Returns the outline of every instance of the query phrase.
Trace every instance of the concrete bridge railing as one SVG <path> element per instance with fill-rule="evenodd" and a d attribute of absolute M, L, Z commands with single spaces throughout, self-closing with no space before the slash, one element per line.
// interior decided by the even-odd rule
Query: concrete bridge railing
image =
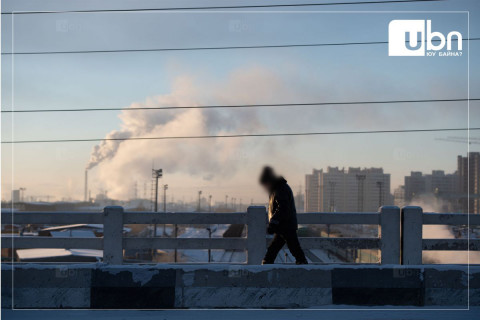
<path fill-rule="evenodd" d="M 83 223 L 104 225 L 104 236 L 97 238 L 8 237 L 2 237 L 2 248 L 12 248 L 17 249 L 34 248 L 98 249 L 103 251 L 103 262 L 109 264 L 123 264 L 123 249 L 208 249 L 247 250 L 247 263 L 252 265 L 260 264 L 266 249 L 266 235 L 267 215 L 265 207 L 251 205 L 246 212 L 234 213 L 184 213 L 128 212 L 118 206 L 111 206 L 98 213 L 86 212 L 2 212 L 2 224 L 68 224 Z M 317 249 L 329 247 L 365 249 L 379 249 L 381 253 L 381 264 L 422 264 L 422 250 L 480 250 L 480 240 L 464 239 L 422 239 L 422 224 L 471 225 L 480 225 L 480 215 L 423 213 L 421 207 L 405 207 L 401 210 L 394 206 L 380 207 L 379 212 L 365 213 L 308 213 L 298 214 L 298 224 L 320 224 L 377 225 L 379 229 L 379 238 L 330 238 L 316 237 L 300 238 L 301 245 L 307 249 Z M 245 224 L 247 228 L 247 238 L 177 238 L 143 237 L 135 238 L 122 236 L 124 224 Z"/>
<path fill-rule="evenodd" d="M 480 251 L 480 239 L 423 239 L 423 225 L 451 225 L 476 226 L 480 225 L 480 215 L 476 214 L 440 213 L 424 213 L 421 207 L 413 206 L 402 207 L 401 218 L 401 245 L 402 247 L 401 264 L 408 265 L 415 265 L 422 264 L 422 250 L 446 250 L 448 251 L 465 250 Z"/>

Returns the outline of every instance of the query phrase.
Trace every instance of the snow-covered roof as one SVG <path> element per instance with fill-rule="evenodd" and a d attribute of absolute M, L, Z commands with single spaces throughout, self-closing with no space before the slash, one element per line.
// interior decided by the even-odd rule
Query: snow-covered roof
<path fill-rule="evenodd" d="M 20 249 L 16 251 L 20 260 L 27 260 L 43 258 L 63 257 L 72 256 L 92 257 L 99 258 L 103 257 L 103 250 L 85 249 Z"/>
<path fill-rule="evenodd" d="M 101 224 L 73 224 L 69 225 L 65 225 L 53 227 L 42 229 L 42 231 L 55 231 L 67 229 L 76 229 L 80 228 L 95 229 L 101 230 L 103 229 L 103 225 Z"/>
<path fill-rule="evenodd" d="M 72 224 L 70 225 L 66 225 L 51 227 L 43 229 L 41 230 L 44 231 L 59 231 L 63 230 L 80 229 L 91 229 L 99 231 L 103 231 L 103 224 Z M 124 226 L 123 231 L 127 232 L 131 232 L 131 228 L 125 227 Z"/>

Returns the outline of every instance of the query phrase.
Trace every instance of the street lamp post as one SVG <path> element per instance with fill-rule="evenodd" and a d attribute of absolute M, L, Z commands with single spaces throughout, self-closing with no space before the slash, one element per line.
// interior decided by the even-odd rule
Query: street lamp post
<path fill-rule="evenodd" d="M 164 194 L 163 195 L 163 212 L 166 213 L 166 202 L 167 200 L 166 195 L 166 191 L 168 188 L 168 184 L 164 184 L 166 185 L 163 185 Z M 164 223 L 163 228 L 163 234 L 165 237 L 166 231 L 166 226 Z"/>
<path fill-rule="evenodd" d="M 152 175 L 155 180 L 155 195 L 154 212 L 158 212 L 158 181 L 163 175 L 163 169 L 152 169 Z M 156 230 L 157 226 L 158 225 L 154 224 L 154 237 L 158 236 L 157 235 L 157 231 Z"/>
<path fill-rule="evenodd" d="M 209 239 L 213 238 L 212 237 L 212 233 L 216 231 L 217 229 L 217 227 L 215 226 L 210 226 L 205 229 L 208 231 L 209 235 Z M 210 264 L 211 260 L 211 250 L 209 246 L 208 251 L 208 261 Z"/>

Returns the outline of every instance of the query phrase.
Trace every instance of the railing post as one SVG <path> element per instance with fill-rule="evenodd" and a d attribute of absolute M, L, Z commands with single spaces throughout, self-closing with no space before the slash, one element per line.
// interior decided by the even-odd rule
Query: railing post
<path fill-rule="evenodd" d="M 103 262 L 109 264 L 122 264 L 123 260 L 123 215 L 124 209 L 120 206 L 109 206 L 104 208 L 103 217 L 104 217 L 103 226 L 104 233 L 103 242 Z"/>
<path fill-rule="evenodd" d="M 423 218 L 423 211 L 421 207 L 413 206 L 407 206 L 402 208 L 402 221 L 401 230 L 402 246 L 401 250 L 402 254 L 402 265 L 418 265 L 422 264 L 422 238 Z"/>
<path fill-rule="evenodd" d="M 267 219 L 266 208 L 263 206 L 250 206 L 247 210 L 247 264 L 254 265 L 260 265 L 266 250 L 266 225 Z"/>
<path fill-rule="evenodd" d="M 382 206 L 380 209 L 380 217 L 381 257 L 381 264 L 400 264 L 400 211 L 399 207 L 395 206 Z"/>

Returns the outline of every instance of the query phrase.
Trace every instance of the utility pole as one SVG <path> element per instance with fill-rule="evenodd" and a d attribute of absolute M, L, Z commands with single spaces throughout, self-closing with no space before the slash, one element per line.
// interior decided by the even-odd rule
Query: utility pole
<path fill-rule="evenodd" d="M 357 194 L 358 200 L 358 211 L 363 213 L 364 209 L 364 185 L 366 177 L 366 175 L 362 174 L 357 174 L 356 177 L 358 181 L 358 196 Z M 353 260 L 355 261 L 357 255 L 361 252 L 360 249 L 353 249 L 353 253 L 354 255 Z M 359 236 L 362 237 L 363 235 L 363 225 L 360 225 L 360 229 Z"/>
<path fill-rule="evenodd" d="M 163 170 L 161 169 L 152 169 L 152 176 L 155 180 L 155 195 L 154 208 L 154 212 L 158 212 L 158 181 L 163 175 Z"/>
<path fill-rule="evenodd" d="M 228 195 L 225 195 L 225 207 L 228 208 Z"/>
<path fill-rule="evenodd" d="M 212 212 L 212 208 L 211 203 L 212 199 L 212 195 L 209 195 L 209 212 Z"/>
<path fill-rule="evenodd" d="M 168 184 L 164 184 L 166 185 L 163 185 L 164 192 L 163 199 L 163 212 L 166 212 L 166 201 L 167 203 L 166 191 L 168 188 Z"/>
<path fill-rule="evenodd" d="M 87 202 L 88 190 L 88 169 L 85 170 L 84 187 L 84 202 Z"/>
<path fill-rule="evenodd" d="M 209 235 L 209 239 L 213 238 L 212 237 L 212 233 L 216 231 L 218 229 L 214 226 L 210 226 L 205 229 L 208 231 Z M 209 246 L 208 251 L 208 261 L 210 264 L 211 260 L 211 250 Z"/>
<path fill-rule="evenodd" d="M 201 210 L 201 197 L 202 191 L 200 191 L 202 190 L 198 191 L 198 199 L 197 212 L 200 212 Z"/>
<path fill-rule="evenodd" d="M 155 186 L 154 191 L 155 195 L 154 206 L 154 212 L 158 212 L 158 181 L 163 175 L 163 170 L 161 169 L 152 169 L 152 177 L 155 181 Z M 155 223 L 154 226 L 154 235 L 156 238 L 157 234 L 156 229 L 157 225 Z"/>
<path fill-rule="evenodd" d="M 164 185 L 163 186 L 164 193 L 163 198 L 163 211 L 165 214 L 166 210 L 166 203 L 167 199 L 166 196 L 166 191 L 168 188 L 168 184 L 166 184 Z M 166 231 L 166 226 L 164 223 L 163 228 L 163 234 L 165 237 Z M 175 227 L 176 229 L 176 224 Z"/>

